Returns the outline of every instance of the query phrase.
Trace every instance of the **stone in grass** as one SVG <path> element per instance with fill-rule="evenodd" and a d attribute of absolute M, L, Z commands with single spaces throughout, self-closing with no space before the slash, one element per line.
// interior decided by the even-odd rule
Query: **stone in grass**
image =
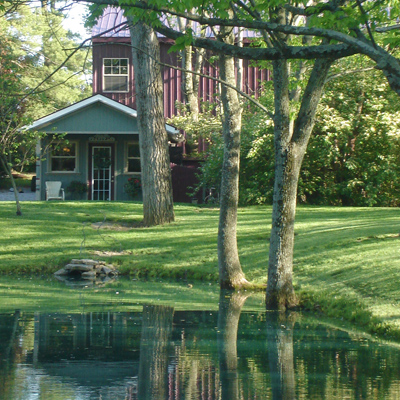
<path fill-rule="evenodd" d="M 74 259 L 62 269 L 55 273 L 56 276 L 75 275 L 80 274 L 83 279 L 94 279 L 98 276 L 114 276 L 118 273 L 112 265 L 108 264 L 104 261 L 100 261 L 88 259 Z"/>
<path fill-rule="evenodd" d="M 62 276 L 67 275 L 71 272 L 70 271 L 64 268 L 63 268 L 59 270 L 54 273 L 54 275 L 58 276 Z"/>
<path fill-rule="evenodd" d="M 103 275 L 114 275 L 118 273 L 112 265 L 108 265 L 106 266 L 102 266 L 100 270 L 100 274 Z"/>
<path fill-rule="evenodd" d="M 86 272 L 82 272 L 81 277 L 83 279 L 95 279 L 97 274 L 95 273 L 97 272 L 92 271 L 88 271 Z"/>
<path fill-rule="evenodd" d="M 106 263 L 105 261 L 101 261 L 89 259 L 72 259 L 70 264 L 77 264 L 94 265 L 92 266 L 101 265 L 105 265 Z"/>
<path fill-rule="evenodd" d="M 95 267 L 95 265 L 77 264 L 67 264 L 65 267 L 65 269 L 72 272 L 73 271 L 83 271 L 81 272 L 92 271 Z"/>

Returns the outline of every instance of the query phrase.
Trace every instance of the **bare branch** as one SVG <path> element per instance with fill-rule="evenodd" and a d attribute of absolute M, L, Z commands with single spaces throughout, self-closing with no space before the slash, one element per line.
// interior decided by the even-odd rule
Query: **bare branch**
<path fill-rule="evenodd" d="M 379 27 L 374 30 L 377 32 L 382 33 L 394 30 L 400 30 L 400 24 L 398 24 L 394 25 L 385 27 Z"/>
<path fill-rule="evenodd" d="M 325 84 L 335 79 L 348 75 L 366 72 L 371 71 L 377 69 L 374 67 L 366 67 L 368 68 L 364 68 L 352 70 L 347 70 L 340 73 L 334 74 L 326 78 Z"/>

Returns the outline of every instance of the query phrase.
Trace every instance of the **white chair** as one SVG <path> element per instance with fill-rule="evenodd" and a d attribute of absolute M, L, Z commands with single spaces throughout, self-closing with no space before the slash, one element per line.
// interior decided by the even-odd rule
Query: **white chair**
<path fill-rule="evenodd" d="M 61 182 L 59 181 L 47 181 L 45 182 L 46 186 L 46 201 L 53 199 L 58 200 L 65 200 L 65 195 L 64 190 L 61 186 Z"/>

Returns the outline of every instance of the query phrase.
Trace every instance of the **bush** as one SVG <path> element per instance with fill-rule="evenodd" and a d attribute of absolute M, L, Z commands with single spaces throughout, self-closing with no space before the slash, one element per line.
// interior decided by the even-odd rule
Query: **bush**
<path fill-rule="evenodd" d="M 66 191 L 71 194 L 73 198 L 80 198 L 83 196 L 82 195 L 86 194 L 88 189 L 87 184 L 86 182 L 78 181 L 73 181 L 66 187 Z"/>
<path fill-rule="evenodd" d="M 130 177 L 127 182 L 124 186 L 124 189 L 127 194 L 132 198 L 134 198 L 140 193 L 141 189 L 141 180 L 138 178 L 136 178 Z"/>

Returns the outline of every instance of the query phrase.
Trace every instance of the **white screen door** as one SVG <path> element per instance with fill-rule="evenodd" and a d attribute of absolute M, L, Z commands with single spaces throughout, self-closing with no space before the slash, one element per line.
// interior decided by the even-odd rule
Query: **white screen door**
<path fill-rule="evenodd" d="M 112 200 L 112 153 L 112 146 L 92 146 L 92 166 L 91 199 L 94 200 L 106 200 L 104 201 Z"/>

